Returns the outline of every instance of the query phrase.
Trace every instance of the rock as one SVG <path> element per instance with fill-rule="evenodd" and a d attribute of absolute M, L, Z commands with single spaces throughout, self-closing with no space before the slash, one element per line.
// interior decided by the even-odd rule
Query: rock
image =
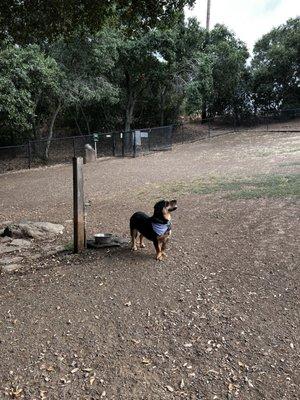
<path fill-rule="evenodd" d="M 5 257 L 0 260 L 0 265 L 5 265 L 14 264 L 19 262 L 23 260 L 23 258 L 21 257 L 15 256 L 17 257 Z"/>
<path fill-rule="evenodd" d="M 11 224 L 7 226 L 4 230 L 3 236 L 6 236 L 16 238 L 33 238 L 37 239 L 41 238 L 45 238 L 57 235 L 63 233 L 64 227 L 59 224 L 55 224 L 47 222 L 36 222 L 24 221 L 17 224 Z"/>
<path fill-rule="evenodd" d="M 65 246 L 47 246 L 47 248 L 44 248 L 44 254 L 48 256 L 54 255 L 58 253 L 63 252 L 65 250 Z"/>
<path fill-rule="evenodd" d="M 22 267 L 22 265 L 18 264 L 7 264 L 9 265 L 5 265 L 1 267 L 1 271 L 7 273 L 16 271 Z"/>
<path fill-rule="evenodd" d="M 12 246 L 16 247 L 21 249 L 30 247 L 33 244 L 30 241 L 22 239 L 13 239 L 8 245 L 9 247 Z"/>
<path fill-rule="evenodd" d="M 11 238 L 6 236 L 7 237 L 0 237 L 0 243 L 7 243 L 12 241 L 12 239 Z"/>
<path fill-rule="evenodd" d="M 85 146 L 85 154 L 84 161 L 85 165 L 87 163 L 95 162 L 96 160 L 96 152 L 91 145 L 87 144 Z"/>
<path fill-rule="evenodd" d="M 0 255 L 13 252 L 19 250 L 19 248 L 14 246 L 9 246 L 4 244 L 0 244 Z"/>

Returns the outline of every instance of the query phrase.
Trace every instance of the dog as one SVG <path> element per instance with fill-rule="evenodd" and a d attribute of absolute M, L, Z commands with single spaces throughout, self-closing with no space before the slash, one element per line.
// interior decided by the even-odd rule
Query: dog
<path fill-rule="evenodd" d="M 171 234 L 171 212 L 177 210 L 177 201 L 173 200 L 169 201 L 161 200 L 154 205 L 154 214 L 150 217 L 146 214 L 142 212 L 137 212 L 132 215 L 130 219 L 130 230 L 132 242 L 132 250 L 137 251 L 137 240 L 139 234 L 139 243 L 141 248 L 145 248 L 144 237 L 153 242 L 156 252 L 156 260 L 160 261 L 166 256 L 165 252 L 166 246 Z"/>

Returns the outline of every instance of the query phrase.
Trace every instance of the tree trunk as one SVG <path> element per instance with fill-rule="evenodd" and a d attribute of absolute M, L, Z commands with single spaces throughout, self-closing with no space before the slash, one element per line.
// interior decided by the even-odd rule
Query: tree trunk
<path fill-rule="evenodd" d="M 130 74 L 126 71 L 125 74 L 126 82 L 127 102 L 125 112 L 125 123 L 124 127 L 126 132 L 130 131 L 134 113 L 134 109 L 136 98 L 134 91 L 132 87 Z"/>
<path fill-rule="evenodd" d="M 165 104 L 165 92 L 166 88 L 164 88 L 161 90 L 160 97 L 160 126 L 164 126 L 165 121 L 164 120 Z"/>
<path fill-rule="evenodd" d="M 76 125 L 79 135 L 83 136 L 82 133 L 81 128 L 80 127 L 76 116 L 73 116 L 74 121 Z"/>
<path fill-rule="evenodd" d="M 60 109 L 61 104 L 59 102 L 52 116 L 50 123 L 48 136 L 45 149 L 44 158 L 47 161 L 49 157 L 49 150 L 51 143 L 53 135 L 53 130 L 55 122 L 56 119 Z"/>
<path fill-rule="evenodd" d="M 82 107 L 81 106 L 82 105 L 79 105 L 83 116 L 86 123 L 88 134 L 89 136 L 90 134 L 90 127 L 88 119 L 86 116 L 86 114 L 84 112 Z"/>
<path fill-rule="evenodd" d="M 134 93 L 130 93 L 128 98 L 127 101 L 126 109 L 125 114 L 125 132 L 126 132 L 130 131 L 133 117 L 134 108 L 135 104 L 135 100 L 133 94 Z"/>
<path fill-rule="evenodd" d="M 202 116 L 201 114 L 202 123 L 205 123 L 207 119 L 207 106 L 206 101 L 203 102 L 202 111 Z"/>

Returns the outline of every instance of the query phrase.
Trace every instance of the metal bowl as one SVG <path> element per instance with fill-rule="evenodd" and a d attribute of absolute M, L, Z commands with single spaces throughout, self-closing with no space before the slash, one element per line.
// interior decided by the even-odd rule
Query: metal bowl
<path fill-rule="evenodd" d="M 107 244 L 111 242 L 113 235 L 109 233 L 98 233 L 94 235 L 95 243 L 96 244 Z"/>

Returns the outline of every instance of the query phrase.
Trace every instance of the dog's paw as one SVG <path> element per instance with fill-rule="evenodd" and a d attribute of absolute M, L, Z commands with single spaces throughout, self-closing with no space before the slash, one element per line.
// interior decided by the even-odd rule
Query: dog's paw
<path fill-rule="evenodd" d="M 156 258 L 157 261 L 162 261 L 163 260 L 163 256 L 162 255 L 158 255 Z"/>
<path fill-rule="evenodd" d="M 140 246 L 140 248 L 145 248 L 147 246 L 143 243 L 141 243 Z"/>
<path fill-rule="evenodd" d="M 167 258 L 168 258 L 167 254 L 163 253 L 162 252 L 162 257 Z"/>
<path fill-rule="evenodd" d="M 137 249 L 138 251 L 137 246 L 134 246 L 132 247 L 131 248 L 132 251 L 137 251 Z"/>

